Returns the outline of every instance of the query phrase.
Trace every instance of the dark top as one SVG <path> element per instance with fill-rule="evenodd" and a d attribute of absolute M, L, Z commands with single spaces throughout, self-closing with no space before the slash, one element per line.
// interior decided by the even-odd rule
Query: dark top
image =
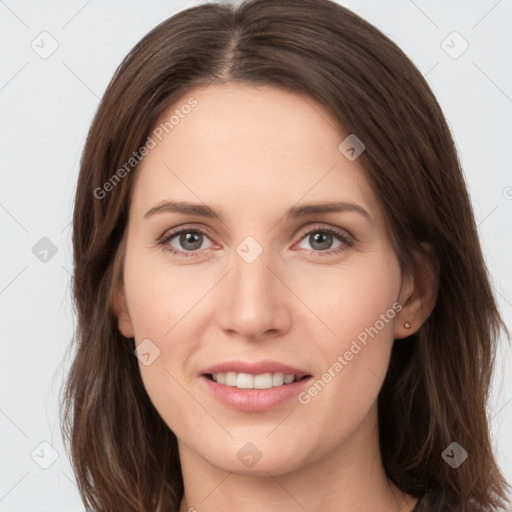
<path fill-rule="evenodd" d="M 417 503 L 413 510 L 410 512 L 445 512 L 440 510 L 439 505 L 439 499 L 440 497 L 438 493 L 433 490 L 428 490 L 424 495 Z"/>

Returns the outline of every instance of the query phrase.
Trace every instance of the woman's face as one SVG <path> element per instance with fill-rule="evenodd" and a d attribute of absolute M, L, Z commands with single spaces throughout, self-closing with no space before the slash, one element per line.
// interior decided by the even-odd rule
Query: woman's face
<path fill-rule="evenodd" d="M 187 455 L 232 473 L 281 474 L 304 466 L 324 456 L 372 447 L 376 438 L 376 399 L 386 372 L 394 337 L 404 337 L 403 312 L 399 313 L 404 295 L 399 265 L 380 208 L 356 158 L 360 145 L 349 151 L 350 139 L 339 149 L 347 134 L 342 134 L 330 114 L 313 101 L 278 88 L 231 84 L 193 90 L 161 117 L 164 123 L 178 110 L 170 129 L 152 132 L 153 146 L 138 168 L 129 215 L 124 272 L 124 284 L 127 312 L 120 315 L 119 329 L 139 345 L 139 367 L 149 397 L 165 422 L 178 438 L 182 460 Z M 310 206 L 338 203 L 323 212 Z M 302 380 L 287 384 L 291 374 Z"/>

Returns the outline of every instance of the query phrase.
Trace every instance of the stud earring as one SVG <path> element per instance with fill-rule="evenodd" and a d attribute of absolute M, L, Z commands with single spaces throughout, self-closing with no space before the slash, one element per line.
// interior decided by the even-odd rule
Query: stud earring
<path fill-rule="evenodd" d="M 403 324 L 406 329 L 407 329 L 411 328 L 411 324 L 408 322 L 406 322 Z"/>

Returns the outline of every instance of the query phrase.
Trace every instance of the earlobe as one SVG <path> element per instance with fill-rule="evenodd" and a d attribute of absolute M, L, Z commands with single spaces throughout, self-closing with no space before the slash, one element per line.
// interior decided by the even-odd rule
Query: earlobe
<path fill-rule="evenodd" d="M 118 327 L 122 335 L 127 338 L 131 338 L 134 337 L 134 332 L 133 327 L 129 313 L 127 307 L 125 292 L 123 287 L 119 287 L 116 291 L 113 303 L 113 308 L 114 314 L 118 321 Z"/>
<path fill-rule="evenodd" d="M 414 268 L 414 275 L 407 278 L 404 284 L 400 298 L 400 302 L 403 306 L 395 324 L 394 336 L 396 339 L 405 338 L 418 331 L 421 326 L 430 315 L 436 303 L 439 280 L 439 274 L 438 263 L 433 248 L 427 244 L 422 244 L 425 253 L 416 253 Z"/>

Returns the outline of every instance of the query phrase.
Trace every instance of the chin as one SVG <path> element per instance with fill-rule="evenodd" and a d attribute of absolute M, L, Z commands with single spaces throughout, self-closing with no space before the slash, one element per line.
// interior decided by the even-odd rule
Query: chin
<path fill-rule="evenodd" d="M 286 474 L 306 464 L 306 453 L 298 453 L 296 447 L 301 443 L 294 443 L 287 446 L 266 442 L 264 447 L 263 442 L 259 443 L 256 439 L 254 442 L 235 442 L 227 446 L 219 446 L 221 450 L 202 454 L 198 452 L 203 458 L 212 465 L 223 471 L 242 475 L 261 476 L 268 476 L 269 473 L 275 476 Z"/>

